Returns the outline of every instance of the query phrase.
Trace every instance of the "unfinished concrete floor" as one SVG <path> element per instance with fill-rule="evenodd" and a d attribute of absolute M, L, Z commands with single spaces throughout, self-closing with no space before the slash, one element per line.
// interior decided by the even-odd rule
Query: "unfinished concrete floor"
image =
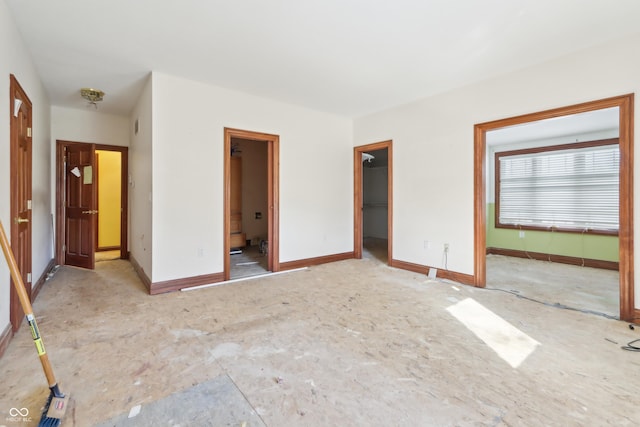
<path fill-rule="evenodd" d="M 63 426 L 91 426 L 149 403 L 227 373 L 268 426 L 496 426 L 637 425 L 640 418 L 640 354 L 621 350 L 620 346 L 640 337 L 640 330 L 631 331 L 625 322 L 541 305 L 504 293 L 426 280 L 424 276 L 387 267 L 373 258 L 328 264 L 301 271 L 194 291 L 148 296 L 127 261 L 98 262 L 95 271 L 64 267 L 44 286 L 34 306 L 48 351 L 62 388 L 72 394 L 72 405 Z M 27 408 L 36 415 L 48 392 L 27 326 L 23 324 L 0 361 L 0 425 L 36 425 L 38 416 L 30 423 L 10 424 L 5 419 L 10 408 Z M 503 344 L 494 351 L 452 314 L 463 302 L 486 308 L 525 334 L 537 343 L 520 363 L 506 362 L 504 347 L 519 347 L 518 339 L 497 330 L 492 332 Z"/>

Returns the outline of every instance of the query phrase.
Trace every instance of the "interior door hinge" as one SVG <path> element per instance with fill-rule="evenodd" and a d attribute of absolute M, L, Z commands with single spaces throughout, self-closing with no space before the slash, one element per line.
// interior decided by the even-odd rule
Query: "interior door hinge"
<path fill-rule="evenodd" d="M 31 127 L 27 127 L 27 137 L 32 137 L 32 129 Z"/>
<path fill-rule="evenodd" d="M 27 273 L 27 282 L 30 283 L 32 282 L 32 273 Z"/>

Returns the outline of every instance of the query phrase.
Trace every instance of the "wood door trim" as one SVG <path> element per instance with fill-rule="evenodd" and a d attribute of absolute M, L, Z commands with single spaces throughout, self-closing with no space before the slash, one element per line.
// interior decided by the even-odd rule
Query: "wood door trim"
<path fill-rule="evenodd" d="M 488 247 L 486 249 L 486 254 L 500 255 L 519 258 L 546 261 L 571 265 L 619 271 L 619 262 L 592 259 L 561 255 L 520 250 Z"/>
<path fill-rule="evenodd" d="M 64 149 L 68 146 L 78 144 L 90 144 L 84 142 L 61 140 L 56 140 L 56 216 L 55 249 L 55 259 L 57 264 L 63 265 L 65 258 L 63 248 L 64 243 L 65 229 L 63 196 L 65 190 L 63 177 L 65 172 L 64 169 Z M 96 150 L 111 151 L 116 151 L 121 153 L 121 233 L 120 259 L 129 259 L 128 244 L 128 147 L 107 145 L 103 144 L 94 144 Z"/>
<path fill-rule="evenodd" d="M 223 227 L 224 275 L 223 280 L 230 280 L 230 200 L 231 186 L 230 179 L 231 139 L 235 138 L 266 142 L 268 149 L 267 194 L 268 202 L 268 239 L 269 243 L 268 256 L 268 269 L 272 272 L 280 271 L 279 254 L 279 136 L 270 134 L 224 127 L 224 214 Z"/>
<path fill-rule="evenodd" d="M 95 220 L 96 224 L 94 231 L 94 259 L 95 257 L 95 253 L 98 252 L 99 244 L 99 236 L 100 212 L 100 205 L 99 200 L 100 196 L 99 181 L 100 172 L 99 163 L 99 155 L 98 150 L 99 149 L 95 148 L 94 155 L 94 170 L 93 172 L 96 180 L 95 191 L 95 203 L 97 212 Z"/>
<path fill-rule="evenodd" d="M 120 259 L 129 259 L 128 242 L 128 163 L 128 147 L 99 144 L 95 144 L 95 150 L 112 151 L 120 152 L 121 156 L 121 219 L 120 242 Z"/>
<path fill-rule="evenodd" d="M 2 357 L 8 347 L 9 344 L 14 334 L 13 331 L 12 325 L 8 324 L 4 330 L 0 334 L 0 358 Z"/>
<path fill-rule="evenodd" d="M 343 252 L 345 253 L 340 253 L 310 258 L 284 262 L 281 265 L 281 270 L 283 271 L 319 265 L 329 263 L 345 260 L 352 259 L 354 258 L 354 252 Z"/>
<path fill-rule="evenodd" d="M 362 159 L 362 154 L 367 151 L 373 151 L 383 149 L 387 149 L 388 161 L 388 169 L 387 192 L 388 199 L 387 214 L 388 237 L 387 258 L 388 265 L 391 265 L 393 258 L 393 158 L 392 149 L 393 143 L 392 139 L 380 142 L 364 145 L 354 147 L 354 231 L 354 258 L 358 259 L 362 258 L 363 223 L 362 202 L 363 204 Z"/>
<path fill-rule="evenodd" d="M 474 125 L 474 251 L 474 285 L 483 288 L 486 284 L 486 158 L 486 132 L 496 129 L 540 120 L 613 107 L 619 107 L 619 143 L 621 156 L 620 165 L 620 225 L 619 234 L 620 320 L 632 320 L 635 315 L 634 287 L 633 204 L 633 142 L 634 94 L 620 96 L 573 105 Z"/>

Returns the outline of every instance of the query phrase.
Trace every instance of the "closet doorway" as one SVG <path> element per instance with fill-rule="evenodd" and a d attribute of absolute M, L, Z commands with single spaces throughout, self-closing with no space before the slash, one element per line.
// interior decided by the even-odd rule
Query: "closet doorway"
<path fill-rule="evenodd" d="M 363 257 L 374 259 L 385 264 L 389 265 L 392 259 L 392 140 L 356 147 L 354 149 L 354 180 L 355 188 L 354 225 L 354 247 L 355 257 L 359 259 Z"/>
<path fill-rule="evenodd" d="M 225 174 L 224 187 L 225 193 L 224 238 L 224 280 L 237 279 L 279 271 L 278 204 L 279 173 L 278 169 L 279 147 L 279 137 L 275 135 L 225 128 L 224 148 L 225 152 L 224 161 Z"/>

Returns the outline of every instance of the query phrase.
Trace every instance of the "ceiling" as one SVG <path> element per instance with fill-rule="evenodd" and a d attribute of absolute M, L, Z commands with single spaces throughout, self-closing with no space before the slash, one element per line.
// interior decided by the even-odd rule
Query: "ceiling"
<path fill-rule="evenodd" d="M 156 71 L 354 118 L 522 68 L 638 32 L 639 0 L 331 0 L 316 1 L 286 0 L 55 0 L 5 0 L 36 65 L 53 105 L 86 109 L 86 103 L 78 96 L 81 86 L 101 89 L 107 94 L 99 109 L 107 113 L 129 114 L 150 71 Z"/>

